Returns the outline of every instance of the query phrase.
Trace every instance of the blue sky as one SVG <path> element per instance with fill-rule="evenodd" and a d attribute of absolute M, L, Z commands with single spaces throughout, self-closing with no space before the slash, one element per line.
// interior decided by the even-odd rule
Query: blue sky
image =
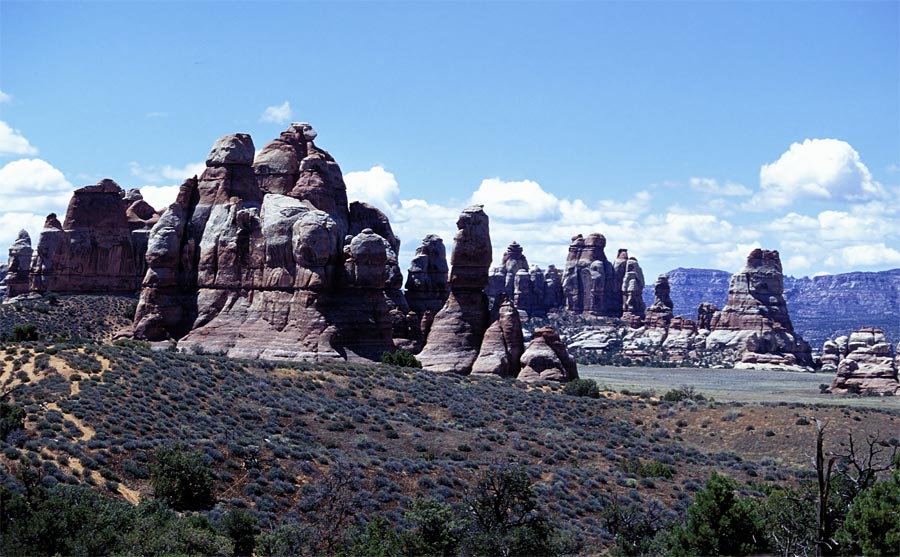
<path fill-rule="evenodd" d="M 471 202 L 483 202 L 491 218 L 496 262 L 509 240 L 518 240 L 532 263 L 562 265 L 570 236 L 598 231 L 608 236 L 610 256 L 627 246 L 651 276 L 680 265 L 737 270 L 751 246 L 782 250 L 786 272 L 796 276 L 900 267 L 900 20 L 897 2 L 543 3 L 201 3 L 44 3 L 1 1 L 0 11 L 0 246 L 8 245 L 23 225 L 36 237 L 47 212 L 64 213 L 69 191 L 110 176 L 124 187 L 139 187 L 160 205 L 170 201 L 174 187 L 198 168 L 216 137 L 235 132 L 251 133 L 258 149 L 293 121 L 310 121 L 319 132 L 318 144 L 332 153 L 345 171 L 351 196 L 368 200 L 385 210 L 403 241 L 403 266 L 424 234 L 436 231 L 450 244 L 458 211 Z"/>

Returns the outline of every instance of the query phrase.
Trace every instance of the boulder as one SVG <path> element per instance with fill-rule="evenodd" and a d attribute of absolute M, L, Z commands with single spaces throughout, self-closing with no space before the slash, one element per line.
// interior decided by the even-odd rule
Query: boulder
<path fill-rule="evenodd" d="M 547 381 L 567 382 L 578 378 L 577 365 L 575 361 L 569 354 L 555 329 L 551 327 L 543 327 L 535 330 L 533 338 L 521 357 L 522 369 L 518 376 L 518 380 L 526 382 Z"/>

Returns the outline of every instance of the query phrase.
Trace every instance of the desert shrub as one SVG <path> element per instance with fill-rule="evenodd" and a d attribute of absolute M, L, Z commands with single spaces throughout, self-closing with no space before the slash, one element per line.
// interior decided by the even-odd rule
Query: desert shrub
<path fill-rule="evenodd" d="M 164 501 L 177 510 L 201 510 L 211 508 L 214 502 L 213 491 L 213 476 L 211 470 L 202 453 L 194 451 L 179 443 L 160 448 L 156 452 L 154 461 L 151 465 L 151 483 L 156 497 Z"/>
<path fill-rule="evenodd" d="M 562 390 L 564 394 L 571 396 L 598 398 L 600 397 L 599 387 L 594 379 L 576 379 L 565 384 Z"/>
<path fill-rule="evenodd" d="M 659 478 L 670 479 L 673 477 L 675 470 L 673 467 L 656 460 L 652 460 L 647 462 L 641 462 L 637 457 L 632 457 L 625 460 L 622 465 L 622 469 L 627 473 L 633 473 L 645 478 Z"/>
<path fill-rule="evenodd" d="M 412 526 L 404 535 L 404 543 L 408 554 L 419 555 L 452 556 L 456 554 L 464 534 L 466 524 L 464 518 L 455 513 L 449 504 L 430 498 L 416 498 L 406 513 L 405 518 Z"/>
<path fill-rule="evenodd" d="M 417 368 L 422 368 L 422 364 L 417 360 L 413 354 L 405 350 L 398 350 L 394 352 L 384 352 L 380 361 L 384 364 L 392 365 L 400 367 Z"/>
<path fill-rule="evenodd" d="M 695 387 L 688 385 L 683 385 L 678 388 L 670 390 L 662 396 L 662 401 L 673 402 L 677 402 L 689 400 L 690 401 L 701 401 L 705 400 L 705 396 L 703 394 L 696 391 Z"/>

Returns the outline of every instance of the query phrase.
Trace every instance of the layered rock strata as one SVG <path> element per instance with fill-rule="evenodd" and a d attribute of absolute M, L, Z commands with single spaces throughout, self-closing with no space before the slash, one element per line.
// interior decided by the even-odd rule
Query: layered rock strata
<path fill-rule="evenodd" d="M 813 364 L 810 346 L 794 331 L 784 298 L 784 278 L 778 251 L 755 249 L 748 255 L 746 265 L 732 277 L 729 287 L 729 296 L 725 307 L 712 316 L 710 326 L 711 332 L 706 341 L 707 350 L 731 350 L 737 354 L 735 367 L 746 368 L 762 367 L 767 368 L 779 367 L 791 369 L 809 368 Z"/>
<path fill-rule="evenodd" d="M 434 317 L 425 345 L 418 358 L 426 370 L 457 373 L 465 375 L 471 373 L 479 353 L 484 335 L 490 323 L 487 297 L 484 290 L 488 282 L 488 270 L 492 259 L 488 217 L 481 206 L 470 206 L 462 212 L 456 224 L 458 228 L 451 257 L 451 266 L 449 283 L 450 293 L 446 303 Z"/>
<path fill-rule="evenodd" d="M 898 365 L 882 330 L 873 328 L 861 328 L 847 337 L 841 337 L 833 341 L 827 341 L 823 347 L 823 371 L 836 369 L 837 374 L 829 390 L 834 393 L 853 392 L 867 394 L 886 394 L 891 395 L 900 394 L 900 382 L 898 382 Z"/>
<path fill-rule="evenodd" d="M 53 292 L 65 294 L 101 293 L 106 294 L 132 294 L 139 291 L 142 278 L 146 270 L 145 257 L 151 227 L 157 222 L 160 216 L 142 197 L 138 190 L 125 191 L 111 179 L 105 179 L 97 184 L 80 188 L 73 193 L 63 223 L 52 213 L 47 217 L 30 265 L 27 290 L 36 293 Z"/>
<path fill-rule="evenodd" d="M 147 256 L 148 267 L 135 320 L 134 336 L 151 340 L 178 339 L 181 349 L 223 352 L 231 356 L 256 358 L 317 359 L 360 357 L 376 359 L 394 347 L 393 334 L 415 336 L 419 331 L 400 290 L 402 280 L 395 256 L 400 246 L 384 214 L 362 203 L 349 206 L 340 168 L 331 155 L 314 144 L 316 133 L 307 123 L 297 123 L 264 148 L 255 162 L 253 141 L 247 134 L 232 134 L 219 139 L 210 151 L 202 177 L 185 181 L 176 200 L 152 230 Z"/>

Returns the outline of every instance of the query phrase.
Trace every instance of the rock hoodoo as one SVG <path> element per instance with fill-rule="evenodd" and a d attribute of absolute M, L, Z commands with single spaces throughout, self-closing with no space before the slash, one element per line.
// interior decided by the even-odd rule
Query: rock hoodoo
<path fill-rule="evenodd" d="M 667 275 L 659 275 L 654 287 L 654 303 L 646 311 L 646 325 L 650 327 L 661 328 L 667 328 L 673 317 L 673 303 L 670 294 L 671 291 Z"/>
<path fill-rule="evenodd" d="M 622 281 L 622 294 L 623 302 L 622 315 L 623 319 L 639 327 L 645 315 L 645 305 L 643 299 L 643 291 L 645 284 L 643 272 L 636 258 L 629 256 L 624 265 L 624 273 Z"/>
<path fill-rule="evenodd" d="M 620 276 L 605 255 L 606 239 L 602 234 L 594 233 L 585 238 L 580 234 L 572 238 L 563 275 L 563 286 L 567 309 L 576 313 L 587 313 L 600 316 L 619 317 L 622 313 L 622 286 L 624 278 L 624 269 Z"/>
<path fill-rule="evenodd" d="M 316 359 L 359 356 L 374 359 L 394 348 L 393 331 L 419 330 L 407 322 L 408 307 L 399 289 L 402 280 L 395 257 L 400 245 L 384 215 L 375 208 L 361 203 L 348 206 L 341 170 L 330 154 L 313 144 L 317 133 L 306 123 L 294 123 L 278 139 L 266 145 L 255 162 L 252 138 L 245 134 L 234 134 L 218 139 L 207 158 L 207 167 L 200 179 L 189 179 L 182 185 L 178 198 L 152 230 L 147 257 L 148 267 L 135 320 L 134 336 L 152 340 L 179 339 L 183 348 L 222 352 L 233 356 L 298 359 Z"/>
<path fill-rule="evenodd" d="M 484 335 L 489 325 L 488 301 L 484 289 L 488 282 L 488 271 L 492 257 L 489 230 L 489 220 L 482 206 L 472 206 L 463 210 L 457 222 L 457 231 L 451 256 L 450 284 L 450 294 L 442 309 L 435 315 L 424 348 L 418 356 L 425 370 L 457 373 L 465 375 L 470 374 L 479 353 Z"/>
<path fill-rule="evenodd" d="M 515 306 L 529 317 L 545 317 L 549 311 L 560 308 L 564 303 L 561 275 L 554 265 L 550 265 L 546 272 L 536 265 L 529 266 L 522 247 L 515 241 L 507 247 L 500 266 L 491 269 L 488 286 L 485 291 L 494 306 L 498 295 L 502 293 L 515 302 Z"/>
<path fill-rule="evenodd" d="M 810 346 L 794 331 L 784 298 L 784 278 L 778 251 L 755 249 L 748 256 L 746 264 L 730 281 L 728 300 L 725 307 L 712 316 L 710 326 L 711 332 L 706 341 L 707 348 L 717 350 L 733 350 L 740 356 L 734 367 L 780 367 L 807 368 L 812 365 Z"/>
<path fill-rule="evenodd" d="M 432 317 L 442 308 L 449 295 L 449 268 L 447 262 L 445 246 L 442 239 L 436 235 L 428 235 L 422 241 L 410 263 L 406 283 L 406 298 L 411 309 L 417 315 L 420 320 L 424 318 L 426 312 L 431 312 Z"/>
<path fill-rule="evenodd" d="M 497 375 L 501 377 L 514 377 L 520 372 L 520 360 L 525 348 L 521 322 L 517 308 L 505 295 L 501 294 L 492 316 L 493 321 L 486 331 L 481 346 L 479 354 L 473 365 L 472 375 Z"/>
<path fill-rule="evenodd" d="M 829 390 L 834 393 L 854 392 L 868 394 L 900 394 L 900 384 L 897 363 L 891 353 L 891 348 L 882 330 L 873 328 L 861 328 L 847 337 L 840 337 L 834 341 L 826 341 L 823 350 L 822 362 L 824 371 L 836 369 L 837 374 Z"/>
<path fill-rule="evenodd" d="M 6 296 L 10 298 L 23 294 L 28 293 L 29 273 L 33 251 L 30 236 L 26 230 L 21 230 L 18 235 L 16 240 L 9 249 L 9 258 L 7 267 L 3 279 L 3 285 L 6 289 Z"/>

